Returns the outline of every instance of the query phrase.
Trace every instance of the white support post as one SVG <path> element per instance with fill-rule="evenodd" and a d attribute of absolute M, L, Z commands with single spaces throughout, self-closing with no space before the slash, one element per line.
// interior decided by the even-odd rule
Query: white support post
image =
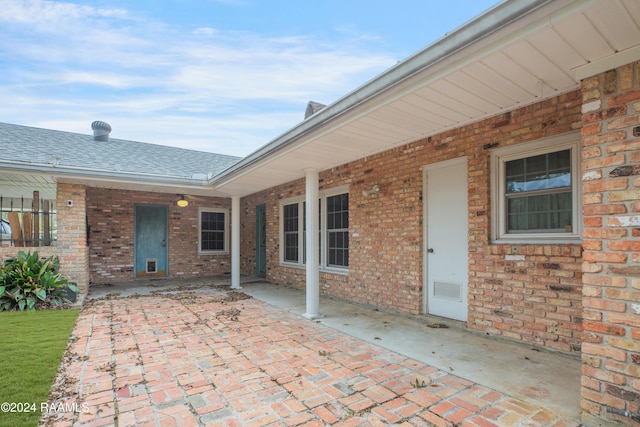
<path fill-rule="evenodd" d="M 303 316 L 309 319 L 314 319 L 322 317 L 319 311 L 319 244 L 318 240 L 319 234 L 319 222 L 318 217 L 319 201 L 319 174 L 317 170 L 313 169 L 307 169 L 306 172 L 306 264 L 306 312 Z"/>
<path fill-rule="evenodd" d="M 231 251 L 231 289 L 241 289 L 240 282 L 240 196 L 232 196 L 231 221 L 231 232 L 232 236 Z"/>

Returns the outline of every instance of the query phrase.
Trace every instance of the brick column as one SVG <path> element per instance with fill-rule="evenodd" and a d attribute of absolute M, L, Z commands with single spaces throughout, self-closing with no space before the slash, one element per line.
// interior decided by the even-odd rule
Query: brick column
<path fill-rule="evenodd" d="M 583 360 L 581 399 L 583 412 L 582 421 L 587 426 L 635 425 L 633 419 L 640 423 L 640 93 L 638 62 L 583 80 L 582 84 L 583 102 L 582 136 L 583 224 L 583 308 L 584 341 L 582 346 Z"/>
<path fill-rule="evenodd" d="M 60 270 L 71 282 L 75 282 L 79 287 L 82 295 L 86 295 L 88 291 L 89 279 L 89 272 L 86 219 L 86 187 L 82 185 L 59 183 L 57 189 L 57 198 L 56 202 L 57 212 L 57 223 L 58 229 L 57 234 L 56 251 L 60 259 Z"/>

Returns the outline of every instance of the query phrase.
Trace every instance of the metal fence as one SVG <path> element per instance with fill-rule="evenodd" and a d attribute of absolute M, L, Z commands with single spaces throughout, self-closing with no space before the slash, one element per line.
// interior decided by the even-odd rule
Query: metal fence
<path fill-rule="evenodd" d="M 39 199 L 39 192 L 34 191 L 32 198 L 17 197 L 5 197 L 0 194 L 0 246 L 5 247 L 11 246 L 20 247 L 29 247 L 50 246 L 54 245 L 57 235 L 57 215 L 55 201 Z"/>

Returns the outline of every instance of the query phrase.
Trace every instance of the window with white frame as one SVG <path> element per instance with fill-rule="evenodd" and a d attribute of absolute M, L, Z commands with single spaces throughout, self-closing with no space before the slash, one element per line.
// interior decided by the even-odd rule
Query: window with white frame
<path fill-rule="evenodd" d="M 228 253 L 228 225 L 229 211 L 226 209 L 210 208 L 199 208 L 199 232 L 198 245 L 199 253 L 203 254 L 224 253 Z"/>
<path fill-rule="evenodd" d="M 284 250 L 283 259 L 284 262 L 298 263 L 300 258 L 299 253 L 301 238 L 301 228 L 300 203 L 292 203 L 287 205 L 283 206 L 283 241 L 282 246 Z"/>
<path fill-rule="evenodd" d="M 327 252 L 327 256 L 326 265 L 330 267 L 348 267 L 349 255 L 349 234 L 348 230 L 349 222 L 349 215 L 348 194 L 340 194 L 326 198 L 326 206 L 327 216 L 326 220 Z"/>
<path fill-rule="evenodd" d="M 553 242 L 579 239 L 579 172 L 579 136 L 572 134 L 542 140 L 528 144 L 522 144 L 493 151 L 491 155 L 491 174 L 493 194 L 493 236 L 493 241 L 533 242 Z"/>
<path fill-rule="evenodd" d="M 347 188 L 340 188 L 321 193 L 319 203 L 319 237 L 318 241 L 319 249 L 319 265 L 322 270 L 342 272 L 347 270 L 349 262 L 349 209 Z M 306 229 L 305 218 L 307 214 L 304 197 L 291 198 L 281 202 L 281 264 L 302 267 L 306 262 Z"/>

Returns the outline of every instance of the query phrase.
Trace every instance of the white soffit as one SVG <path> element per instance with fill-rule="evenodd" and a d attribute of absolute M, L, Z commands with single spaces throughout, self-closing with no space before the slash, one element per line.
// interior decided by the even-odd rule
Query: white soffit
<path fill-rule="evenodd" d="M 0 174 L 0 195 L 3 199 L 12 198 L 19 198 L 32 199 L 34 189 L 39 191 L 41 200 L 56 200 L 56 181 L 53 176 L 43 175 L 33 175 L 26 173 L 14 173 L 3 171 Z"/>
<path fill-rule="evenodd" d="M 295 135 L 295 129 L 290 132 L 292 137 L 254 161 L 251 155 L 217 180 L 218 188 L 231 194 L 246 195 L 302 177 L 307 166 L 324 170 L 531 104 L 578 89 L 580 76 L 612 69 L 612 60 L 632 62 L 640 56 L 640 0 L 555 0 L 488 36 L 435 63 L 428 64 L 414 75 L 379 90 L 372 98 L 326 117 L 319 113 L 318 124 L 302 135 Z M 335 103 L 335 107 L 362 96 L 357 90 Z M 402 63 L 390 70 L 389 75 L 401 67 Z M 420 53 L 406 61 L 419 57 Z"/>

